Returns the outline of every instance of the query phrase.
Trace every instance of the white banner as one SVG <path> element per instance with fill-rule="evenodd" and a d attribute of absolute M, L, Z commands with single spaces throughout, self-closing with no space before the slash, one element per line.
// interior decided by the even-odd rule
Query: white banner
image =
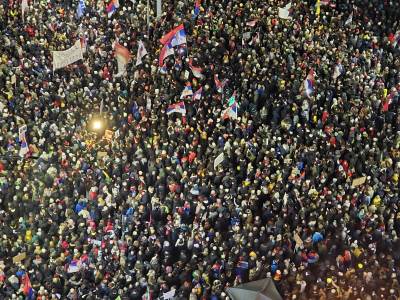
<path fill-rule="evenodd" d="M 119 77 L 123 76 L 126 72 L 126 62 L 124 60 L 117 56 L 116 58 L 117 62 L 118 69 L 118 73 L 113 76 L 115 77 Z"/>
<path fill-rule="evenodd" d="M 218 165 L 222 163 L 224 159 L 224 154 L 222 151 L 222 153 L 218 155 L 214 161 L 214 170 L 216 169 Z"/>
<path fill-rule="evenodd" d="M 162 4 L 161 0 L 157 0 L 156 5 L 156 10 L 158 20 L 160 17 L 161 19 L 162 13 Z"/>
<path fill-rule="evenodd" d="M 53 71 L 64 67 L 77 61 L 80 59 L 83 59 L 83 55 L 80 40 L 79 40 L 75 42 L 74 46 L 64 51 L 53 51 Z"/>

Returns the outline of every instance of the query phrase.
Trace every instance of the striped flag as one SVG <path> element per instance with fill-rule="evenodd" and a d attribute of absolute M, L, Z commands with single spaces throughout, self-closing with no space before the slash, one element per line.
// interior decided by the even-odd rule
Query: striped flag
<path fill-rule="evenodd" d="M 164 66 L 164 62 L 165 58 L 171 55 L 174 55 L 174 50 L 171 44 L 167 44 L 161 49 L 159 59 L 159 66 L 162 67 Z"/>
<path fill-rule="evenodd" d="M 223 89 L 227 82 L 227 80 L 224 80 L 222 83 L 219 79 L 217 74 L 215 74 L 214 77 L 215 84 L 218 92 L 221 93 L 223 93 Z"/>
<path fill-rule="evenodd" d="M 131 55 L 128 49 L 116 42 L 114 46 L 115 52 L 115 56 L 117 60 L 118 66 L 118 72 L 115 76 L 115 77 L 119 77 L 123 75 L 126 71 L 126 66 L 129 62 L 131 58 Z"/>
<path fill-rule="evenodd" d="M 22 278 L 23 286 L 23 292 L 27 299 L 33 299 L 33 289 L 27 272 L 26 271 Z"/>
<path fill-rule="evenodd" d="M 234 101 L 229 107 L 222 112 L 222 118 L 225 119 L 229 118 L 232 119 L 237 119 L 238 115 L 238 105 L 236 101 Z"/>
<path fill-rule="evenodd" d="M 150 291 L 149 287 L 147 287 L 146 292 L 142 297 L 142 300 L 153 300 L 152 292 Z"/>
<path fill-rule="evenodd" d="M 183 99 L 193 95 L 193 92 L 192 87 L 190 83 L 188 83 L 185 87 L 181 94 L 180 99 Z"/>
<path fill-rule="evenodd" d="M 192 99 L 195 100 L 200 100 L 202 97 L 202 87 L 200 87 L 193 95 Z"/>
<path fill-rule="evenodd" d="M 192 17 L 192 19 L 198 18 L 196 17 L 199 15 L 200 11 L 200 6 L 201 0 L 196 0 L 195 2 L 194 11 Z"/>
<path fill-rule="evenodd" d="M 190 58 L 189 63 L 189 67 L 191 70 L 193 74 L 193 76 L 199 79 L 203 79 L 205 77 L 202 73 L 202 69 L 198 67 L 194 67 L 192 64 L 193 60 L 194 59 Z"/>
<path fill-rule="evenodd" d="M 120 4 L 119 5 L 119 0 L 111 0 L 111 2 L 106 6 L 106 10 L 108 14 L 108 17 L 111 17 L 115 11 L 119 8 Z"/>
<path fill-rule="evenodd" d="M 168 33 L 163 36 L 160 40 L 160 41 L 163 45 L 170 44 L 172 45 L 172 47 L 180 45 L 186 43 L 186 35 L 183 24 L 180 25 L 173 29 Z"/>
<path fill-rule="evenodd" d="M 167 115 L 171 114 L 175 112 L 181 113 L 182 115 L 186 115 L 186 110 L 185 105 L 183 101 L 177 103 L 175 103 L 168 106 L 167 111 L 166 110 Z"/>

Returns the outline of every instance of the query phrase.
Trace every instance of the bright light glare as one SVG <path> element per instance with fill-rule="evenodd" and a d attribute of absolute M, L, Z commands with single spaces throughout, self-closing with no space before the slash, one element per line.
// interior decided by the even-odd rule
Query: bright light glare
<path fill-rule="evenodd" d="M 103 126 L 102 121 L 98 120 L 94 120 L 92 124 L 93 131 L 94 130 L 98 130 L 102 129 Z"/>

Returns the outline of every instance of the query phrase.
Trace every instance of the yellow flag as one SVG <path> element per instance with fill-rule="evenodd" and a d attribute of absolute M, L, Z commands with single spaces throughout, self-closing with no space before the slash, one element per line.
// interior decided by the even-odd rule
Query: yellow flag
<path fill-rule="evenodd" d="M 316 7 L 316 14 L 319 18 L 320 12 L 320 0 L 317 0 Z"/>

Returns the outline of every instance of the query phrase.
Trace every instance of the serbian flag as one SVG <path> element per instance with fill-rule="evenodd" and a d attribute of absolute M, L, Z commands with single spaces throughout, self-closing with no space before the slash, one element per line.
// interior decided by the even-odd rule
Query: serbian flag
<path fill-rule="evenodd" d="M 237 119 L 238 115 L 238 105 L 236 101 L 234 101 L 229 107 L 222 112 L 222 118 L 225 119 L 229 118 L 233 119 Z"/>
<path fill-rule="evenodd" d="M 193 95 L 192 99 L 195 100 L 200 100 L 202 97 L 202 87 L 200 87 Z"/>
<path fill-rule="evenodd" d="M 215 84 L 218 92 L 221 93 L 223 92 L 223 89 L 226 83 L 226 81 L 225 79 L 222 83 L 219 79 L 217 74 L 215 74 L 214 77 Z"/>
<path fill-rule="evenodd" d="M 171 114 L 175 112 L 181 113 L 182 115 L 186 115 L 186 110 L 185 105 L 183 101 L 180 102 L 176 103 L 175 103 L 168 106 L 167 111 L 167 115 Z"/>
<path fill-rule="evenodd" d="M 33 289 L 27 272 L 25 272 L 22 278 L 22 282 L 24 286 L 23 288 L 23 292 L 25 296 L 29 299 L 33 299 Z"/>
<path fill-rule="evenodd" d="M 196 0 L 195 3 L 194 10 L 192 18 L 193 19 L 197 18 L 198 14 L 199 16 L 200 10 L 200 6 L 201 0 Z"/>
<path fill-rule="evenodd" d="M 308 98 L 309 97 L 310 97 L 314 90 L 314 71 L 315 70 L 311 69 L 307 77 L 304 82 L 304 86 L 305 92 Z"/>
<path fill-rule="evenodd" d="M 162 67 L 163 67 L 165 58 L 171 55 L 174 55 L 174 50 L 171 44 L 167 44 L 161 49 L 159 59 L 159 66 Z"/>
<path fill-rule="evenodd" d="M 173 29 L 168 33 L 161 38 L 160 41 L 163 45 L 170 44 L 172 45 L 172 47 L 187 43 L 186 42 L 186 35 L 183 24 L 181 24 Z"/>
<path fill-rule="evenodd" d="M 205 78 L 204 77 L 204 75 L 202 73 L 202 69 L 198 67 L 194 67 L 192 64 L 193 59 L 191 58 L 190 57 L 189 64 L 189 68 L 190 68 L 192 72 L 194 77 L 201 79 Z"/>
<path fill-rule="evenodd" d="M 108 17 L 111 17 L 115 11 L 116 11 L 118 7 L 119 9 L 119 0 L 111 0 L 111 2 L 106 6 L 106 10 L 108 14 Z"/>
<path fill-rule="evenodd" d="M 180 99 L 184 99 L 185 98 L 193 95 L 193 92 L 192 87 L 190 83 L 188 83 L 182 92 L 182 95 L 181 93 Z"/>
<path fill-rule="evenodd" d="M 131 55 L 128 49 L 116 42 L 114 45 L 115 52 L 115 56 L 117 60 L 118 66 L 118 74 L 115 75 L 115 77 L 117 77 L 121 76 L 125 73 L 126 69 L 126 66 L 129 62 L 131 58 Z"/>

